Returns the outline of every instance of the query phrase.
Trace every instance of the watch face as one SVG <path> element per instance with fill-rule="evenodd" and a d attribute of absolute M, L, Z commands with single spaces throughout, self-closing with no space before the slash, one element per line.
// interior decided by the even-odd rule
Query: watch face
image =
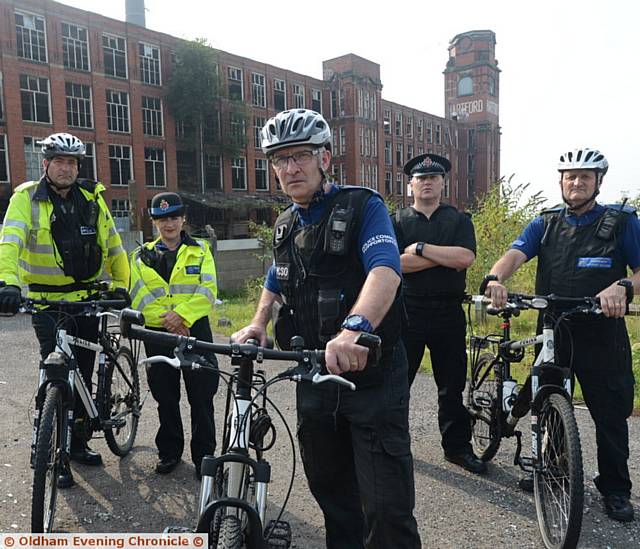
<path fill-rule="evenodd" d="M 347 325 L 351 327 L 357 326 L 363 322 L 363 317 L 360 315 L 352 315 L 347 321 Z"/>

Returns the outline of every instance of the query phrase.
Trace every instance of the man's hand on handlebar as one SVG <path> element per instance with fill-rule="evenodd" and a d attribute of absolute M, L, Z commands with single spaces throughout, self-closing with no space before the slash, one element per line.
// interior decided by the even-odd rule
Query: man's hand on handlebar
<path fill-rule="evenodd" d="M 497 281 L 489 281 L 485 290 L 484 295 L 491 299 L 491 303 L 492 307 L 499 309 L 503 308 L 507 302 L 508 292 L 506 287 Z"/>
<path fill-rule="evenodd" d="M 326 368 L 330 373 L 338 375 L 352 371 L 361 371 L 366 367 L 368 359 L 368 348 L 354 343 L 360 333 L 344 329 L 336 337 L 327 343 L 325 357 L 325 362 Z"/>
<path fill-rule="evenodd" d="M 627 293 L 625 288 L 616 282 L 614 283 L 597 294 L 600 299 L 600 306 L 604 315 L 607 317 L 615 317 L 617 318 L 624 317 L 627 309 Z"/>
<path fill-rule="evenodd" d="M 19 311 L 22 301 L 21 291 L 19 287 L 11 285 L 0 288 L 0 313 L 11 314 L 15 314 Z"/>
<path fill-rule="evenodd" d="M 251 324 L 232 334 L 231 339 L 234 343 L 242 344 L 253 338 L 258 341 L 260 346 L 264 347 L 268 347 L 268 340 L 266 328 L 253 324 Z"/>

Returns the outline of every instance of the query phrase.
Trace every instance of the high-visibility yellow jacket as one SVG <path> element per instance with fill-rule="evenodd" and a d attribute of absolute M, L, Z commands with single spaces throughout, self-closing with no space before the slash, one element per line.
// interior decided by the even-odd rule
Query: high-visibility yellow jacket
<path fill-rule="evenodd" d="M 8 285 L 19 286 L 33 284 L 56 286 L 67 286 L 76 282 L 73 278 L 64 274 L 62 258 L 52 236 L 51 225 L 53 206 L 48 194 L 45 177 L 38 181 L 32 181 L 24 183 L 17 187 L 11 197 L 0 234 L 0 279 Z M 95 275 L 83 282 L 91 282 L 101 280 L 110 280 L 112 288 L 118 287 L 127 288 L 129 279 L 129 266 L 127 256 L 111 215 L 102 195 L 105 188 L 100 182 L 77 183 L 81 192 L 88 201 L 96 201 L 99 207 L 99 214 L 96 228 L 98 244 L 102 251 L 101 267 Z M 28 292 L 29 297 L 59 300 L 80 301 L 88 296 L 87 290 L 76 290 L 59 292 Z"/>
<path fill-rule="evenodd" d="M 168 311 L 174 311 L 183 318 L 187 327 L 191 327 L 200 318 L 208 316 L 214 306 L 217 294 L 217 283 L 214 259 L 207 243 L 185 236 L 177 254 L 176 260 L 168 284 L 154 268 L 144 263 L 141 256 L 141 247 L 131 253 L 131 272 L 130 293 L 132 301 L 132 307 L 142 312 L 145 318 L 145 324 L 150 327 L 163 327 L 161 314 Z M 146 249 L 153 250 L 159 239 L 143 244 Z"/>

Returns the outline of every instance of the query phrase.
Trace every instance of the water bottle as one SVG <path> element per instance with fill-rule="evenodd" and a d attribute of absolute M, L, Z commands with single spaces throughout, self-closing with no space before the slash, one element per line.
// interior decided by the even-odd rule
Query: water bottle
<path fill-rule="evenodd" d="M 503 380 L 502 395 L 502 408 L 505 412 L 509 412 L 512 408 L 515 394 L 514 394 L 517 384 L 515 380 L 511 379 Z"/>

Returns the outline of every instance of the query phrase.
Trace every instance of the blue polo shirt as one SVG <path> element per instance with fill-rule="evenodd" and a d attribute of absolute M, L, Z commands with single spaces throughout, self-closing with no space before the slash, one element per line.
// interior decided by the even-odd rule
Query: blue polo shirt
<path fill-rule="evenodd" d="M 365 205 L 362 224 L 358 238 L 358 253 L 366 274 L 376 267 L 383 266 L 392 268 L 401 277 L 400 258 L 397 242 L 388 211 L 381 197 L 377 194 L 372 196 Z M 318 223 L 322 218 L 326 210 L 327 199 L 337 193 L 341 187 L 332 183 L 331 188 L 325 193 L 319 191 L 318 195 L 308 208 L 303 208 L 295 203 L 292 208 L 298 212 L 298 218 L 300 226 Z M 273 264 L 267 274 L 264 286 L 269 291 L 280 294 L 280 286 L 276 276 L 275 268 Z"/>
<path fill-rule="evenodd" d="M 629 267 L 633 270 L 640 268 L 640 221 L 635 214 L 629 215 L 621 240 L 617 241 L 616 251 Z M 511 248 L 523 252 L 529 260 L 538 255 L 542 238 L 544 234 L 544 218 L 540 216 L 531 221 L 518 238 L 511 244 Z M 596 204 L 592 209 L 582 215 L 577 216 L 569 212 L 564 207 L 561 211 L 567 222 L 574 226 L 586 226 L 598 222 L 606 210 L 604 205 Z M 619 207 L 619 205 L 612 205 L 612 207 Z M 624 211 L 631 211 L 626 207 Z"/>

